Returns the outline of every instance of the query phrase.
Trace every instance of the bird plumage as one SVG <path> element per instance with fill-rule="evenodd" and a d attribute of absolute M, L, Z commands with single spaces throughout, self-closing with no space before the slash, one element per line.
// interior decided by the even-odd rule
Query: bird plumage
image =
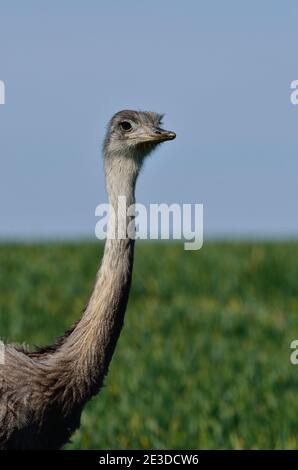
<path fill-rule="evenodd" d="M 79 427 L 81 412 L 86 402 L 99 391 L 102 386 L 122 328 L 131 284 L 134 252 L 134 240 L 127 235 L 121 239 L 107 239 L 102 260 L 91 297 L 84 312 L 76 324 L 51 346 L 37 349 L 31 353 L 23 348 L 10 345 L 5 346 L 5 362 L 0 367 L 0 449 L 59 449 L 65 445 L 74 431 Z M 128 205 L 133 204 L 135 199 L 134 193 L 136 180 L 144 159 L 160 142 L 173 139 L 176 135 L 160 128 L 161 115 L 155 113 L 124 110 L 114 115 L 109 124 L 104 144 L 104 162 L 108 196 L 116 214 L 119 196 L 125 196 Z M 127 225 L 133 221 L 133 216 L 126 216 L 122 221 L 117 215 L 115 223 L 116 228 L 123 223 L 126 231 Z"/>

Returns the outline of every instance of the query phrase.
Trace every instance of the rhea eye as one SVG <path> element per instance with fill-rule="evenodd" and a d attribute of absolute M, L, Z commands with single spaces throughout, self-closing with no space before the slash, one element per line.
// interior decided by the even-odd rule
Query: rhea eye
<path fill-rule="evenodd" d="M 126 121 L 122 121 L 121 123 L 120 121 L 120 125 L 121 129 L 127 132 L 132 130 L 132 124 L 131 126 L 130 122 Z"/>

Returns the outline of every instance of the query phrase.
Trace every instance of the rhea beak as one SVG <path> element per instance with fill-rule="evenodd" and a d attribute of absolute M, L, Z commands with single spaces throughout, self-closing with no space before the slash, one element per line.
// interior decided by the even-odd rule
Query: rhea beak
<path fill-rule="evenodd" d="M 176 136 L 175 132 L 165 130 L 159 127 L 154 127 L 153 129 L 152 127 L 152 132 L 150 135 L 150 140 L 156 142 L 161 142 L 175 139 L 177 137 Z"/>

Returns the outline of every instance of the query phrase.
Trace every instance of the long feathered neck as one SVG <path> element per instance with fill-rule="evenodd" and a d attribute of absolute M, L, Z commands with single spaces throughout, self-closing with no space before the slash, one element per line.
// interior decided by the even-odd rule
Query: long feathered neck
<path fill-rule="evenodd" d="M 136 180 L 138 173 L 138 166 L 134 160 L 118 154 L 105 156 L 105 167 L 107 187 L 110 203 L 114 209 L 115 219 L 110 217 L 108 230 L 109 236 L 115 227 L 116 239 L 107 238 L 104 253 L 92 294 L 84 314 L 72 332 L 53 356 L 54 365 L 57 369 L 57 360 L 59 365 L 60 374 L 56 388 L 61 391 L 65 407 L 70 408 L 72 403 L 83 404 L 100 389 L 107 371 L 118 339 L 122 328 L 130 289 L 133 265 L 134 241 L 125 234 L 126 228 L 134 223 L 132 216 L 126 217 L 121 206 L 124 196 L 127 206 L 134 204 L 135 198 L 134 193 Z M 118 239 L 117 235 L 118 227 L 124 234 L 124 238 Z"/>

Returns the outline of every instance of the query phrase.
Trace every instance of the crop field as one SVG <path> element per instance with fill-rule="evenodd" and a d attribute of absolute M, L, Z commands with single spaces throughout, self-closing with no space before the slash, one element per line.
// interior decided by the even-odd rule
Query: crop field
<path fill-rule="evenodd" d="M 125 323 L 104 389 L 88 405 L 83 412 L 81 428 L 76 433 L 67 449 L 293 449 L 298 448 L 298 367 L 290 363 L 290 342 L 298 337 L 298 243 L 208 243 L 199 252 L 185 252 L 181 244 L 137 243 L 132 289 Z M 80 243 L 0 244 L 0 336 L 6 341 L 40 345 L 50 343 L 79 316 L 88 299 L 102 252 L 102 244 Z"/>

